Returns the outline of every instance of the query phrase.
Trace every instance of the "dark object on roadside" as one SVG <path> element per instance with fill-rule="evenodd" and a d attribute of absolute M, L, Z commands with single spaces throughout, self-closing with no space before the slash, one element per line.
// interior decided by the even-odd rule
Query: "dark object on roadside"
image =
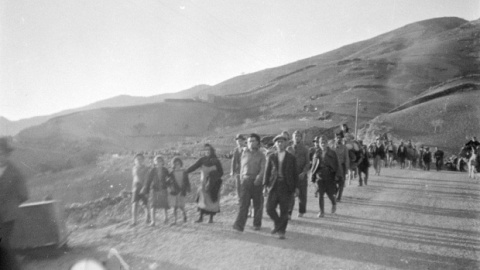
<path fill-rule="evenodd" d="M 66 244 L 68 233 L 65 223 L 63 206 L 57 201 L 52 200 L 48 201 L 45 201 L 23 204 L 19 208 L 19 213 L 10 241 L 12 248 L 19 249 L 26 249 L 53 246 L 60 247 Z"/>

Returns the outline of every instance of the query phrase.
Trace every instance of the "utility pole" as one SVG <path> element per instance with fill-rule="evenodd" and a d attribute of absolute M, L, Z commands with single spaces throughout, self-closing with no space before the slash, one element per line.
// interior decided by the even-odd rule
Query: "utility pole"
<path fill-rule="evenodd" d="M 356 105 L 355 120 L 355 140 L 357 140 L 358 139 L 357 134 L 358 117 L 358 113 L 359 101 L 358 96 L 356 100 Z"/>

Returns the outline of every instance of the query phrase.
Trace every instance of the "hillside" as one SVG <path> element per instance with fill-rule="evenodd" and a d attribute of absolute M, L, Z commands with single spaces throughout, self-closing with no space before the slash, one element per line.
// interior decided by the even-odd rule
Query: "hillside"
<path fill-rule="evenodd" d="M 390 133 L 394 137 L 401 139 L 410 139 L 419 144 L 429 146 L 437 146 L 451 153 L 457 154 L 462 145 L 473 136 L 478 136 L 480 132 L 480 76 L 472 76 L 448 82 L 440 85 L 429 90 L 425 94 L 418 97 L 371 121 L 371 126 L 382 127 L 381 131 Z"/>
<path fill-rule="evenodd" d="M 201 96 L 209 102 L 178 102 L 124 107 L 120 104 L 134 104 L 142 99 L 137 97 L 119 97 L 93 104 L 90 108 L 117 106 L 119 107 L 87 110 L 54 118 L 39 126 L 22 131 L 15 139 L 21 145 L 63 152 L 78 149 L 93 149 L 99 151 L 151 150 L 186 137 L 224 136 L 231 137 L 236 133 L 257 132 L 264 134 L 273 134 L 285 129 L 308 128 L 314 126 L 330 128 L 344 122 L 354 127 L 355 101 L 360 99 L 359 116 L 360 127 L 365 126 L 369 121 L 394 109 L 410 104 L 406 112 L 392 113 L 396 119 L 384 124 L 388 117 L 382 115 L 381 122 L 389 132 L 398 133 L 395 137 L 425 141 L 431 131 L 431 121 L 443 118 L 441 110 L 435 110 L 430 106 L 439 107 L 443 99 L 451 99 L 457 113 L 449 113 L 445 121 L 456 123 L 455 130 L 469 130 L 462 134 L 456 132 L 436 142 L 442 147 L 449 147 L 464 139 L 466 133 L 479 134 L 479 130 L 470 122 L 461 119 L 477 119 L 478 112 L 475 108 L 476 92 L 462 94 L 449 90 L 441 90 L 449 82 L 454 82 L 456 86 L 468 84 L 468 78 L 479 74 L 480 24 L 457 18 L 446 17 L 414 23 L 373 38 L 342 47 L 332 51 L 286 65 L 236 77 L 211 87 L 201 86 L 167 96 L 171 98 L 193 98 Z M 434 91 L 442 92 L 441 96 L 425 103 L 425 96 L 435 95 Z M 472 108 L 463 106 L 464 102 L 471 103 Z M 425 116 L 425 122 L 418 117 Z"/>
<path fill-rule="evenodd" d="M 108 152 L 152 151 L 165 147 L 167 143 L 205 136 L 214 131 L 217 126 L 223 126 L 227 122 L 234 125 L 243 123 L 242 115 L 246 117 L 255 111 L 240 112 L 212 107 L 210 104 L 202 102 L 166 102 L 138 106 L 109 108 L 105 108 L 73 113 L 52 119 L 43 124 L 23 130 L 15 138 L 15 145 L 18 149 L 14 159 L 21 161 L 22 166 L 27 172 L 39 170 L 42 166 L 53 171 L 91 163 L 96 155 Z M 38 157 L 38 153 L 45 154 L 45 158 L 36 159 L 31 157 Z"/>
<path fill-rule="evenodd" d="M 478 52 L 479 26 L 470 23 L 458 18 L 439 18 L 412 24 L 371 39 L 343 47 L 327 53 L 277 68 L 258 72 L 254 74 L 237 77 L 207 89 L 206 92 L 221 95 L 230 104 L 243 102 L 251 107 L 260 106 L 265 108 L 265 114 L 275 117 L 285 115 L 300 115 L 305 105 L 311 105 L 319 110 L 331 111 L 337 114 L 346 114 L 350 122 L 354 112 L 353 105 L 356 97 L 362 99 L 363 109 L 359 114 L 371 117 L 386 112 L 423 92 L 430 87 L 450 79 L 476 73 L 479 69 Z M 219 103 L 223 103 L 221 97 Z"/>
<path fill-rule="evenodd" d="M 178 93 L 170 93 L 162 94 L 146 97 L 122 95 L 99 101 L 82 107 L 66 110 L 49 115 L 39 116 L 19 120 L 15 121 L 11 121 L 4 117 L 0 117 L 0 136 L 12 136 L 17 134 L 23 129 L 44 123 L 50 119 L 60 116 L 67 115 L 76 112 L 108 107 L 122 107 L 162 102 L 168 98 L 182 98 L 189 97 L 187 98 L 198 96 L 201 91 L 209 87 L 208 85 L 199 85 L 182 91 Z"/>
<path fill-rule="evenodd" d="M 414 23 L 370 39 L 345 46 L 329 52 L 282 66 L 232 78 L 211 87 L 202 85 L 176 93 L 145 97 L 118 96 L 77 109 L 74 111 L 106 107 L 130 106 L 163 101 L 166 98 L 192 98 L 200 96 L 204 98 L 210 94 L 224 97 L 223 102 L 219 98 L 220 106 L 244 106 L 262 108 L 262 117 L 282 117 L 301 114 L 305 105 L 310 105 L 319 110 L 333 112 L 341 116 L 337 120 L 352 122 L 353 111 L 352 106 L 355 98 L 359 97 L 363 102 L 363 109 L 360 113 L 361 118 L 370 119 L 381 113 L 386 112 L 421 93 L 426 89 L 447 80 L 472 74 L 479 73 L 478 49 L 480 45 L 478 20 L 470 22 L 454 17 L 432 19 Z M 18 121 L 22 128 L 40 123 L 58 114 L 33 121 Z M 0 130 L 13 134 L 20 129 L 10 126 L 1 126 Z M 316 114 L 308 113 L 302 116 L 316 117 Z M 73 111 L 67 111 L 60 114 L 63 115 Z"/>

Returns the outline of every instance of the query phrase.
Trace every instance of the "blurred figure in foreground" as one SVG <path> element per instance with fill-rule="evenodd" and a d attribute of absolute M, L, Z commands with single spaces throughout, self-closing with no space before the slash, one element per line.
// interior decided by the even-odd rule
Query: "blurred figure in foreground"
<path fill-rule="evenodd" d="M 25 181 L 17 168 L 13 165 L 9 159 L 11 153 L 14 149 L 10 146 L 7 138 L 3 137 L 0 140 L 0 225 L 0 269 L 20 269 L 19 265 L 15 258 L 15 254 L 12 252 L 9 241 L 13 231 L 14 225 L 18 215 L 18 206 L 28 199 L 28 193 Z"/>

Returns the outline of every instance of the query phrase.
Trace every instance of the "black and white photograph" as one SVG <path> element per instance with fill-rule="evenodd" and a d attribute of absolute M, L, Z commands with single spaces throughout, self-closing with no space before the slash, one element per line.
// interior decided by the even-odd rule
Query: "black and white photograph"
<path fill-rule="evenodd" d="M 299 0 L 0 0 L 0 270 L 179 270 L 210 269 L 287 270 L 320 269 L 413 269 L 480 269 L 480 0 Z"/>

